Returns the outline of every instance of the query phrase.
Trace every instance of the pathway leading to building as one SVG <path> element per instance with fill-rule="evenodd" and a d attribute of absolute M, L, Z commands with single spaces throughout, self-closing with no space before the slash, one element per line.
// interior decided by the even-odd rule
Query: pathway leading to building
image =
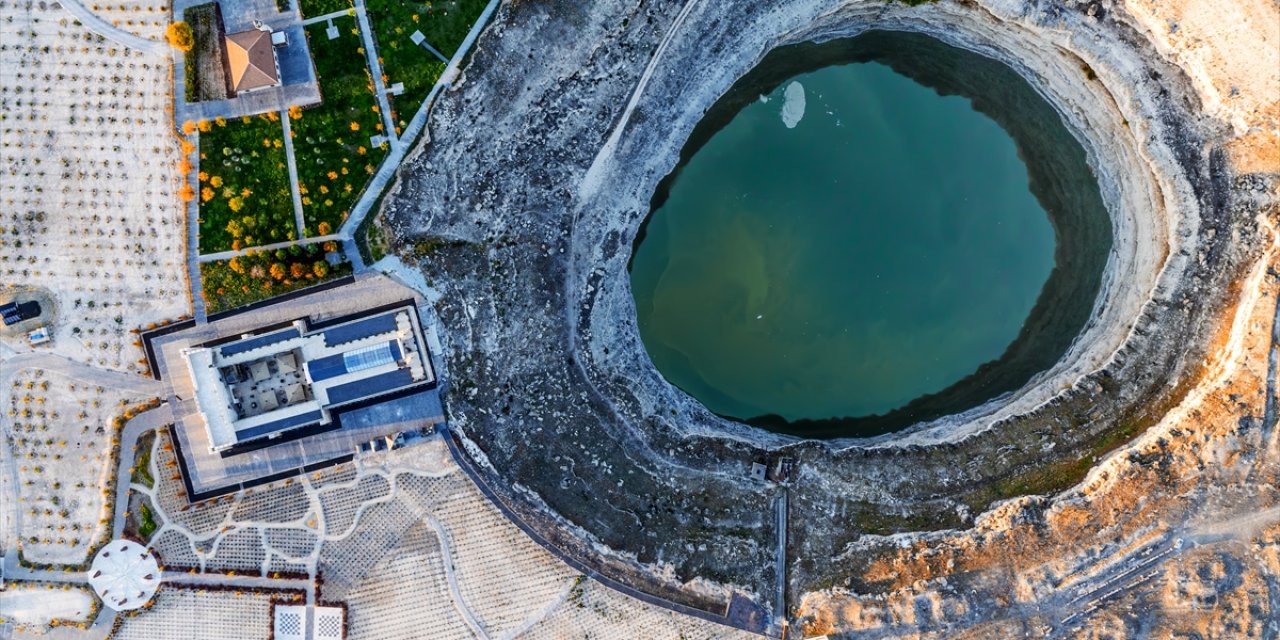
<path fill-rule="evenodd" d="M 392 121 L 390 103 L 387 97 L 387 91 L 383 78 L 383 73 L 380 60 L 378 56 L 373 34 L 368 18 L 364 0 L 355 0 L 355 11 L 371 77 L 374 85 L 375 93 L 383 125 L 383 133 L 390 143 L 392 154 L 403 148 L 404 144 L 402 140 L 396 136 L 394 122 Z M 363 192 L 367 194 L 371 190 L 367 189 Z"/>
<path fill-rule="evenodd" d="M 202 292 L 202 277 L 199 264 L 199 199 L 197 195 L 185 204 L 187 223 L 187 249 L 186 256 L 188 284 L 192 306 L 192 317 L 202 324 L 207 319 L 205 301 Z M 188 159 L 193 168 L 187 179 L 194 195 L 199 193 L 198 174 L 200 169 L 199 146 L 199 131 L 192 134 L 195 138 L 195 149 Z M 175 63 L 175 68 L 181 67 Z"/>
<path fill-rule="evenodd" d="M 86 29 L 127 48 L 147 54 L 163 55 L 168 47 L 166 43 L 147 39 L 116 27 L 87 8 L 78 0 L 60 0 L 61 6 L 78 20 Z"/>
<path fill-rule="evenodd" d="M 287 248 L 294 245 L 303 245 L 335 241 L 340 242 L 345 240 L 347 236 L 343 234 L 329 234 L 329 235 L 304 238 L 297 240 L 281 242 L 245 248 L 238 250 L 231 250 L 201 255 L 197 258 L 199 262 L 208 262 L 226 260 L 234 257 L 245 256 L 252 252 L 260 252 L 273 251 L 277 249 Z"/>
<path fill-rule="evenodd" d="M 307 26 L 315 23 L 329 21 L 333 19 L 349 15 L 349 10 L 346 9 L 330 13 L 305 19 L 301 22 L 305 26 Z"/>
<path fill-rule="evenodd" d="M 302 200 L 299 187 L 290 117 L 287 109 L 280 112 L 280 120 L 282 124 L 284 147 L 287 164 L 288 175 L 296 225 L 296 238 L 301 239 L 305 237 L 305 223 Z"/>
<path fill-rule="evenodd" d="M 440 91 L 451 85 L 459 77 L 461 62 L 500 4 L 500 0 L 491 0 L 455 53 L 445 70 L 402 133 L 397 143 L 393 145 L 387 157 L 367 186 L 339 231 L 341 235 L 354 237 L 355 232 L 397 171 L 412 143 L 424 128 L 430 108 Z M 385 99 L 385 91 L 381 94 Z"/>

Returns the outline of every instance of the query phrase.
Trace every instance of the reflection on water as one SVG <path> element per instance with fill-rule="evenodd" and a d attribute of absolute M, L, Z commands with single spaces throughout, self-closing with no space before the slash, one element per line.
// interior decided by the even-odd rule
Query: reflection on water
<path fill-rule="evenodd" d="M 772 414 L 774 426 L 809 435 L 856 435 L 866 430 L 805 430 L 805 421 L 886 414 L 970 378 L 981 365 L 1000 359 L 1019 337 L 1055 266 L 1055 228 L 1029 185 L 1028 171 L 1010 134 L 960 96 L 944 96 L 883 65 L 874 62 L 835 64 L 772 80 L 763 98 L 746 101 L 711 133 L 691 141 L 696 150 L 664 186 L 633 257 L 632 282 L 642 339 L 662 375 L 720 414 L 744 420 Z M 796 91 L 803 86 L 805 111 L 797 122 L 793 108 L 784 123 L 784 93 Z"/>

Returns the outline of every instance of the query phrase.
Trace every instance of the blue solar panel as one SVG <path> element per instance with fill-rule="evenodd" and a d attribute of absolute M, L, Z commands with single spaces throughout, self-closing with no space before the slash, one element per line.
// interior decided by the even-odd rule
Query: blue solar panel
<path fill-rule="evenodd" d="M 296 427 L 317 423 L 322 419 L 322 412 L 318 410 L 285 418 L 236 432 L 237 442 L 243 442 L 252 438 Z"/>
<path fill-rule="evenodd" d="M 298 337 L 300 333 L 296 327 L 291 328 L 276 332 L 246 339 L 241 341 L 228 344 L 221 347 L 221 353 L 224 358 L 230 356 Z"/>
<path fill-rule="evenodd" d="M 337 354 L 316 359 L 307 363 L 307 368 L 312 381 L 320 381 L 341 375 L 347 372 L 345 361 L 344 354 Z"/>
<path fill-rule="evenodd" d="M 356 372 L 384 365 L 395 361 L 391 351 L 394 340 L 389 342 L 381 343 L 345 353 L 344 357 L 347 371 Z"/>
<path fill-rule="evenodd" d="M 412 376 L 408 369 L 397 369 L 397 370 L 377 375 L 361 380 L 332 387 L 328 391 L 328 405 L 335 405 L 396 390 L 412 383 Z"/>
<path fill-rule="evenodd" d="M 375 317 L 357 321 L 329 329 L 323 332 L 326 346 L 332 347 L 363 338 L 396 331 L 397 326 L 394 312 Z"/>

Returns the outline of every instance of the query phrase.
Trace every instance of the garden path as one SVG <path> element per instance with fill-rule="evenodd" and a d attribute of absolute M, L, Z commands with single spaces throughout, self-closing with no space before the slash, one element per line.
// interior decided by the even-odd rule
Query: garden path
<path fill-rule="evenodd" d="M 282 124 L 284 146 L 296 227 L 296 238 L 304 238 L 306 234 L 304 233 L 305 223 L 302 200 L 299 187 L 292 132 L 289 113 L 285 110 L 280 113 L 280 120 Z"/>
<path fill-rule="evenodd" d="M 419 46 L 425 48 L 443 62 L 448 63 L 449 59 L 423 38 L 418 41 Z M 420 33 L 419 31 L 414 33 Z"/>
<path fill-rule="evenodd" d="M 393 153 L 403 147 L 403 142 L 394 135 L 395 127 L 391 117 L 391 110 L 383 77 L 383 72 L 381 64 L 373 38 L 373 33 L 368 18 L 364 0 L 355 0 L 355 10 L 367 62 L 374 85 L 375 93 L 383 125 L 383 133 L 387 136 Z M 365 194 L 370 193 L 371 189 L 366 189 Z"/>
<path fill-rule="evenodd" d="M 60 0 L 61 6 L 70 13 L 87 29 L 107 39 L 115 42 L 123 46 L 143 53 L 160 55 L 164 54 L 167 43 L 149 40 L 135 34 L 119 29 L 88 9 L 78 0 Z"/>
<path fill-rule="evenodd" d="M 319 22 L 330 21 L 335 18 L 347 16 L 349 11 L 350 10 L 345 9 L 330 13 L 305 19 L 302 23 L 305 27 L 306 26 Z"/>
<path fill-rule="evenodd" d="M 458 77 L 461 62 L 480 33 L 500 4 L 500 0 L 491 0 L 455 53 L 445 70 L 401 135 L 353 208 L 350 215 L 338 232 L 344 236 L 353 237 L 355 232 L 392 178 L 407 153 L 410 143 L 415 140 L 425 126 L 427 115 L 435 98 L 442 89 L 451 85 Z M 385 88 L 379 94 L 385 100 Z M 363 7 L 363 0 L 359 0 L 358 6 Z M 389 118 L 389 111 L 384 108 L 384 112 Z M 362 8 L 356 11 L 361 16 Z M 366 51 L 373 50 L 367 46 Z"/>
<path fill-rule="evenodd" d="M 246 255 L 251 252 L 258 252 L 271 251 L 295 245 L 303 245 L 321 243 L 330 241 L 341 242 L 348 238 L 348 234 L 339 233 L 320 236 L 309 237 L 298 240 L 281 242 L 245 248 L 238 250 L 232 250 L 198 255 L 198 262 L 207 262 L 223 260 Z"/>
<path fill-rule="evenodd" d="M 186 258 L 188 278 L 188 285 L 192 307 L 192 317 L 202 324 L 207 319 L 205 303 L 202 293 L 202 280 L 199 264 L 199 202 L 194 196 L 186 205 L 187 213 L 187 247 Z M 196 146 L 188 160 L 193 168 L 191 174 L 187 178 L 194 194 L 199 192 L 198 174 L 199 170 L 199 148 L 197 131 Z M 175 72 L 175 83 L 185 81 L 181 74 Z M 181 85 L 175 84 L 175 91 L 181 96 Z M 176 63 L 174 68 L 181 68 Z"/>

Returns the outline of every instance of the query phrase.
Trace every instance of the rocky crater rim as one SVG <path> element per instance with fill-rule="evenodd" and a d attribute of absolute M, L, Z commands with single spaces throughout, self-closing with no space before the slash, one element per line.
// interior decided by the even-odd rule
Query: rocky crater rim
<path fill-rule="evenodd" d="M 1199 203 L 1175 153 L 1167 147 L 1160 101 L 1146 98 L 1160 87 L 1151 64 L 1135 49 L 1026 25 L 1022 16 L 1001 16 L 969 4 L 937 3 L 921 7 L 846 5 L 775 35 L 747 32 L 740 49 L 748 53 L 717 62 L 706 59 L 715 51 L 693 52 L 694 43 L 668 44 L 651 65 L 652 74 L 642 80 L 633 99 L 638 108 L 615 125 L 616 148 L 607 143 L 582 184 L 582 213 L 599 233 L 584 234 L 572 247 L 578 265 L 595 265 L 606 273 L 585 326 L 587 356 L 603 375 L 614 380 L 628 379 L 641 414 L 656 417 L 687 436 L 725 437 L 775 447 L 797 442 L 795 437 L 768 432 L 711 414 L 700 403 L 664 380 L 648 358 L 640 339 L 626 269 L 629 251 L 606 255 L 600 250 L 609 234 L 619 234 L 622 246 L 632 246 L 659 180 L 676 167 L 681 149 L 703 115 L 730 86 L 776 48 L 808 42 L 820 43 L 852 38 L 870 30 L 913 31 L 1006 64 L 1025 79 L 1054 108 L 1085 151 L 1111 219 L 1113 244 L 1097 299 L 1085 328 L 1058 362 L 1020 388 L 967 411 L 873 438 L 827 440 L 831 448 L 924 445 L 960 440 L 1012 418 L 1035 411 L 1112 363 L 1138 326 L 1145 306 L 1182 278 L 1187 259 L 1186 244 L 1197 235 Z M 683 89 L 669 107 L 652 109 L 663 117 L 639 117 L 665 90 L 667 82 Z M 704 70 L 683 82 L 675 75 L 692 67 Z M 645 146 L 652 151 L 647 162 L 637 153 Z M 626 187 L 608 191 L 597 188 L 601 183 Z M 586 301 L 594 283 L 577 292 Z M 667 419 L 673 406 L 680 419 Z"/>
<path fill-rule="evenodd" d="M 1011 496 L 1056 494 L 1079 482 L 1087 468 L 1180 405 L 1229 354 L 1223 349 L 1248 271 L 1257 274 L 1267 234 L 1257 220 L 1274 212 L 1274 178 L 1233 164 L 1230 145 L 1239 140 L 1227 122 L 1205 112 L 1197 85 L 1122 4 L 947 0 L 912 8 L 897 3 L 808 0 L 747 4 L 566 1 L 504 3 L 474 51 L 467 78 L 441 95 L 431 112 L 431 142 L 411 158 L 384 210 L 391 235 L 433 286 L 451 427 L 497 494 L 536 530 L 609 576 L 709 611 L 724 611 L 731 589 L 763 603 L 782 586 L 795 595 L 844 583 L 861 589 L 859 557 L 841 554 L 854 543 L 897 545 L 896 533 L 961 529 Z M 1111 220 L 1114 243 L 1092 320 L 1061 362 L 1018 391 L 973 411 L 878 439 L 813 441 L 787 437 L 718 418 L 659 377 L 639 339 L 626 264 L 655 187 L 677 164 L 681 150 L 707 109 L 773 48 L 852 37 L 870 29 L 920 32 L 1010 65 L 1053 105 L 1087 154 Z M 776 489 L 744 478 L 752 461 L 776 459 L 781 452 L 796 462 L 787 500 L 788 571 L 777 574 Z"/>
<path fill-rule="evenodd" d="M 915 398 L 881 415 L 854 415 L 789 421 L 777 416 L 724 416 L 729 419 L 804 438 L 867 437 L 890 433 L 915 424 L 966 411 L 1017 389 L 1054 364 L 1079 335 L 1097 305 L 1102 275 L 1112 248 L 1111 221 L 1085 153 L 1075 136 L 1063 126 L 1060 115 L 1008 65 L 916 32 L 871 30 L 850 39 L 829 40 L 821 44 L 809 42 L 773 49 L 710 108 L 681 151 L 680 165 L 660 182 L 632 251 L 632 260 L 646 239 L 648 226 L 665 203 L 678 177 L 691 160 L 745 109 L 800 76 L 831 67 L 875 62 L 939 96 L 959 96 L 976 112 L 996 123 L 1014 144 L 1026 170 L 1029 188 L 1054 231 L 1053 266 L 1018 332 L 1001 353 L 953 383 Z"/>

